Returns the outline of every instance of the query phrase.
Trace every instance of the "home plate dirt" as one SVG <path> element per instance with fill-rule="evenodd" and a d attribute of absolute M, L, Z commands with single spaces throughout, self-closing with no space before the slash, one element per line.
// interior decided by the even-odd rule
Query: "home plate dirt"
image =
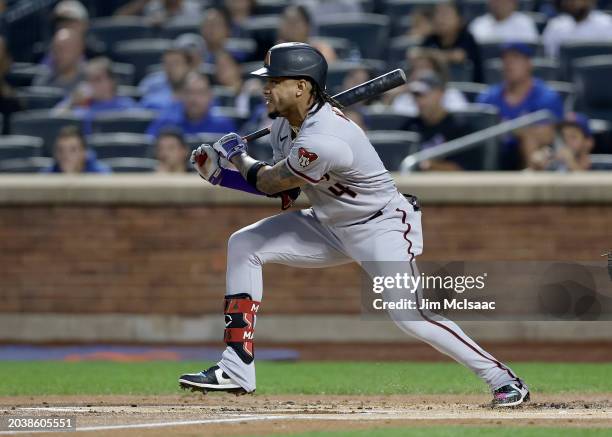
<path fill-rule="evenodd" d="M 202 395 L 187 394 L 174 396 L 50 396 L 45 398 L 19 397 L 0 399 L 0 418 L 23 416 L 50 417 L 76 417 L 78 431 L 88 435 L 136 436 L 241 435 L 263 435 L 317 430 L 354 429 L 371 427 L 449 425 L 489 425 L 603 427 L 612 427 L 612 394 L 558 395 L 534 396 L 534 400 L 523 407 L 502 410 L 488 408 L 488 397 L 481 395 L 431 395 L 357 396 L 289 395 L 279 396 L 257 395 L 237 397 L 223 394 Z M 36 435 L 61 435 L 41 433 Z"/>

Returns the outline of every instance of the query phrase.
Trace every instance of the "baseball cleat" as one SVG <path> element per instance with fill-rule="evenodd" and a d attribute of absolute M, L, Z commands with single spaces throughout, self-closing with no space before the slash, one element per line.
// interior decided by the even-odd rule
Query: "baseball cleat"
<path fill-rule="evenodd" d="M 530 393 L 526 385 L 524 385 L 520 380 L 515 383 L 509 384 L 501 387 L 494 391 L 494 397 L 491 406 L 494 407 L 512 407 L 517 406 L 530 400 Z"/>
<path fill-rule="evenodd" d="M 238 395 L 247 393 L 242 387 L 231 380 L 231 378 L 216 365 L 198 373 L 180 375 L 179 384 L 182 389 L 190 389 L 193 391 L 200 391 L 205 394 L 209 391 L 219 391 L 233 393 Z"/>

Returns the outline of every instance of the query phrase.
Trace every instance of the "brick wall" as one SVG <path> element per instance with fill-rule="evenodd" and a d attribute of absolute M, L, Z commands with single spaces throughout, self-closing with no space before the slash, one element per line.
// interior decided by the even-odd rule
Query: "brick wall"
<path fill-rule="evenodd" d="M 268 206 L 153 206 L 40 206 L 14 205 L 0 207 L 0 312 L 147 313 L 195 315 L 220 312 L 225 280 L 225 251 L 227 238 L 235 230 L 278 211 Z M 426 205 L 424 215 L 425 248 L 423 260 L 597 260 L 610 243 L 610 226 L 611 206 L 583 205 L 488 205 L 484 206 Z M 265 267 L 265 313 L 334 313 L 357 312 L 359 307 L 359 275 L 356 266 L 345 266 L 316 271 L 309 269 L 302 270 L 276 265 Z"/>

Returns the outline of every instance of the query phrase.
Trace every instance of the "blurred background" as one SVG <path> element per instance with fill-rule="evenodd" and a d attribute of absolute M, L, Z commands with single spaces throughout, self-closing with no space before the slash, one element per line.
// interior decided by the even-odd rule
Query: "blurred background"
<path fill-rule="evenodd" d="M 398 67 L 406 70 L 408 84 L 344 110 L 364 130 L 401 189 L 419 195 L 425 207 L 425 260 L 584 260 L 603 263 L 602 253 L 612 248 L 612 179 L 612 0 L 218 0 L 0 0 L 0 340 L 11 345 L 9 355 L 35 344 L 214 344 L 214 360 L 221 340 L 226 240 L 233 231 L 278 211 L 277 203 L 208 186 L 192 173 L 188 161 L 191 149 L 233 130 L 245 134 L 269 124 L 262 100 L 262 83 L 247 74 L 259 67 L 269 47 L 283 41 L 306 41 L 321 50 L 329 64 L 327 91 L 333 95 Z M 349 343 L 341 356 L 371 353 L 375 350 L 350 346 L 360 342 L 381 344 L 381 356 L 405 353 L 386 346 L 389 342 L 411 341 L 388 323 L 359 321 L 359 279 L 357 267 L 349 266 L 315 272 L 268 265 L 265 279 L 267 284 L 258 338 L 271 347 L 272 357 L 295 357 L 298 351 L 337 358 L 328 343 Z M 526 341 L 534 342 L 534 355 L 550 342 L 600 342 L 589 349 L 605 355 L 612 330 L 603 322 L 532 324 L 506 322 L 494 325 L 467 324 L 477 338 L 522 349 Z M 271 160 L 271 150 L 265 137 L 248 147 L 255 158 Z M 423 348 L 416 355 L 431 358 Z M 301 350 L 300 343 L 318 345 Z"/>

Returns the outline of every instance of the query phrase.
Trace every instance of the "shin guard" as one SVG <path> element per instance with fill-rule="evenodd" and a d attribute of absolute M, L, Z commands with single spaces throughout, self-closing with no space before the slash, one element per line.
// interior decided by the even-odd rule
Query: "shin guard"
<path fill-rule="evenodd" d="M 225 319 L 225 326 L 224 339 L 225 343 L 235 351 L 245 364 L 250 364 L 254 358 L 254 348 L 253 344 L 256 315 L 259 308 L 260 302 L 252 300 L 250 295 L 245 293 L 226 295 L 224 311 Z"/>

